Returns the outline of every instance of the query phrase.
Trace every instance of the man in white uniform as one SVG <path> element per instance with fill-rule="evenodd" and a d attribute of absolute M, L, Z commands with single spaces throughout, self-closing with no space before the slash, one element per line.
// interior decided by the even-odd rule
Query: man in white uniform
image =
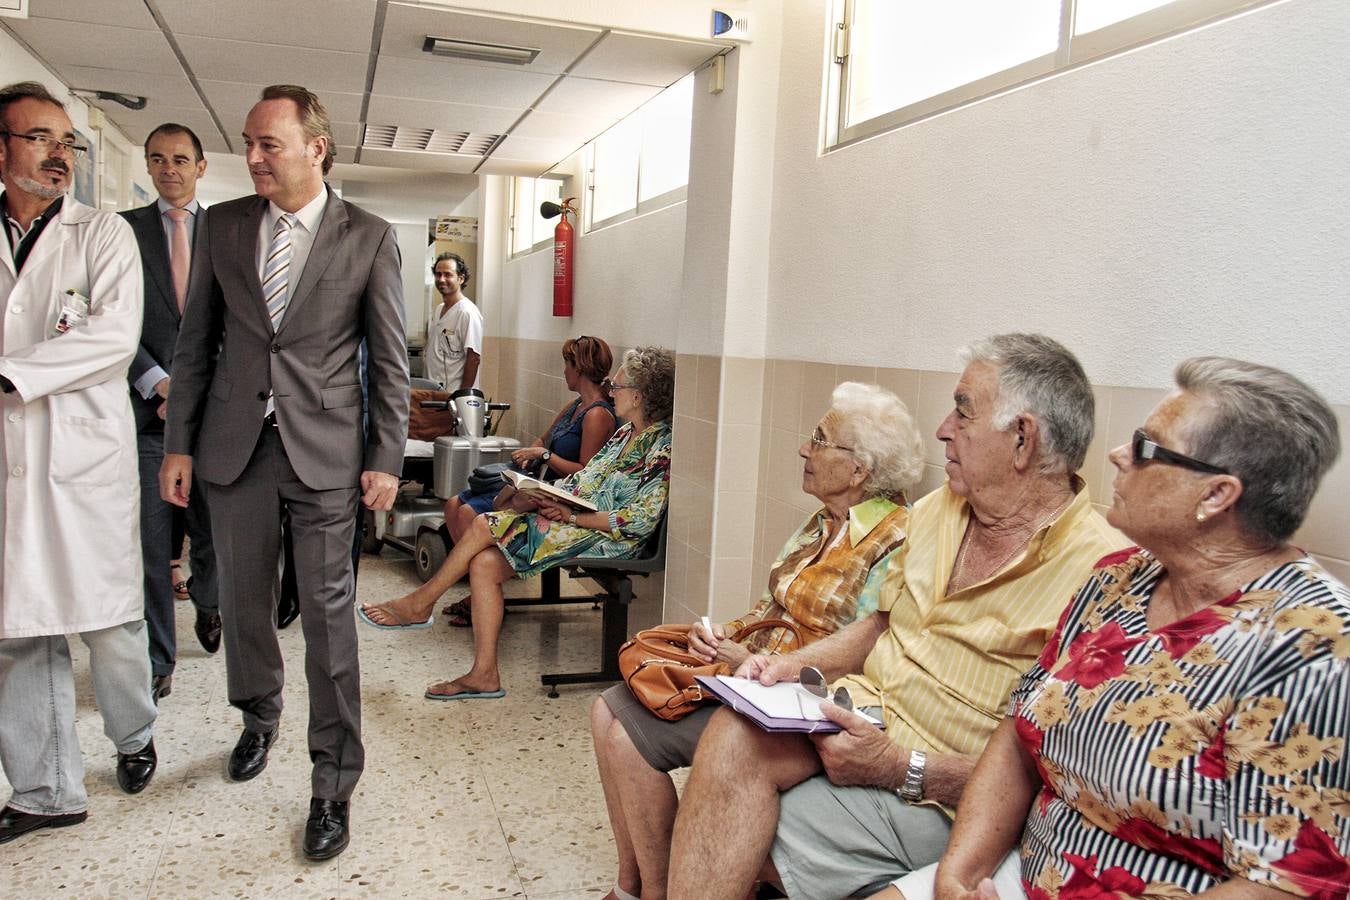
<path fill-rule="evenodd" d="M 446 252 L 438 256 L 433 266 L 434 283 L 444 302 L 429 327 L 426 360 L 427 377 L 452 393 L 461 389 L 478 387 L 483 334 L 482 314 L 471 300 L 462 292 L 470 277 L 468 266 L 458 254 Z"/>
<path fill-rule="evenodd" d="M 84 150 L 63 107 L 40 83 L 26 82 L 0 88 L 0 164 L 5 192 L 0 197 L 6 241 L 0 249 L 0 386 L 3 411 L 0 465 L 5 479 L 0 515 L 0 764 L 14 792 L 0 814 L 0 844 L 37 829 L 75 825 L 87 819 L 83 766 L 75 726 L 75 694 L 68 635 L 78 634 L 89 649 L 92 679 L 106 734 L 118 749 L 117 780 L 124 791 L 137 794 L 149 782 L 157 763 L 152 736 L 155 717 L 143 606 L 136 440 L 125 375 L 137 349 L 142 319 L 143 287 L 140 257 L 131 228 L 116 214 L 94 210 L 66 196 L 76 159 Z"/>

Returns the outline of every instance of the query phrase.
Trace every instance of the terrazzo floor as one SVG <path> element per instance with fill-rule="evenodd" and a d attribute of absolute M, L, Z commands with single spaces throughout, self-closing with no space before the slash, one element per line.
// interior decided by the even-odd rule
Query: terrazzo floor
<path fill-rule="evenodd" d="M 298 623 L 280 633 L 288 671 L 281 731 L 264 774 L 247 783 L 232 783 L 225 778 L 225 760 L 240 732 L 239 715 L 227 704 L 223 653 L 208 657 L 193 637 L 191 604 L 177 603 L 180 655 L 171 695 L 162 701 L 155 739 L 160 761 L 153 783 L 139 796 L 124 795 L 115 784 L 115 752 L 102 733 L 82 642 L 72 640 L 77 683 L 78 727 L 90 796 L 89 821 L 78 827 L 39 831 L 0 847 L 0 896 L 32 898 L 353 897 L 568 898 L 601 897 L 614 882 L 614 854 L 587 726 L 589 705 L 604 685 L 563 688 L 559 699 L 548 699 L 538 679 L 541 672 L 591 670 L 597 665 L 601 614 L 587 604 L 508 610 L 501 645 L 505 699 L 433 703 L 421 697 L 426 684 L 466 672 L 471 656 L 470 630 L 450 628 L 438 611 L 434 628 L 393 634 L 358 624 L 363 683 L 363 725 L 367 764 L 351 805 L 352 844 L 339 858 L 319 864 L 305 861 L 300 846 L 310 798 L 302 635 Z M 380 601 L 403 593 L 416 584 L 410 558 L 387 548 L 380 557 L 364 556 L 358 584 L 359 601 Z M 660 614 L 635 603 L 629 625 L 646 625 Z M 511 584 L 508 594 L 527 595 L 537 582 Z M 451 590 L 441 604 L 468 594 L 463 584 Z M 564 593 L 579 594 L 590 582 L 569 585 L 564 577 Z"/>

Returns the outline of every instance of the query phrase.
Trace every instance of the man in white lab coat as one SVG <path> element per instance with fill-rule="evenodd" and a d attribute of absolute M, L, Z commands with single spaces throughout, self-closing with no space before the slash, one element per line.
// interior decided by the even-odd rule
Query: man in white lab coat
<path fill-rule="evenodd" d="M 143 299 L 141 262 L 132 229 L 116 214 L 94 210 L 66 196 L 77 159 L 84 151 L 64 108 L 40 83 L 26 82 L 0 88 L 0 219 L 6 238 L 0 249 L 0 399 L 3 403 L 0 473 L 5 481 L 0 525 L 0 761 L 13 792 L 0 814 L 0 844 L 37 829 L 73 825 L 85 820 L 87 801 L 75 724 L 75 695 L 68 636 L 77 633 L 89 648 L 92 679 L 106 734 L 118 750 L 117 781 L 128 794 L 143 790 L 157 766 L 152 734 L 157 710 L 151 698 L 139 539 L 137 451 L 125 375 L 138 345 Z"/>

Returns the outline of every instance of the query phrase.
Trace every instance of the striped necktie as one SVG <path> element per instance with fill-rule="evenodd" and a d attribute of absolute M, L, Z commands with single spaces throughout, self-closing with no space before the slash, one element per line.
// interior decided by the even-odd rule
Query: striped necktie
<path fill-rule="evenodd" d="M 293 215 L 283 213 L 277 220 L 264 268 L 263 279 L 263 293 L 267 309 L 274 331 L 278 329 L 284 315 L 288 301 L 289 271 L 292 254 L 291 230 L 295 223 Z"/>

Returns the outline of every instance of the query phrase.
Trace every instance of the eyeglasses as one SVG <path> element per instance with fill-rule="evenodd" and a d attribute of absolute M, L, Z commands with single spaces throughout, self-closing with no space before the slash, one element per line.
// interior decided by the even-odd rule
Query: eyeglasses
<path fill-rule="evenodd" d="M 58 147 L 69 152 L 73 158 L 78 159 L 88 151 L 88 147 L 44 135 L 33 135 L 7 131 L 0 131 L 0 135 L 26 140 L 36 145 L 41 150 L 45 152 Z"/>
<path fill-rule="evenodd" d="M 830 695 L 828 684 L 822 672 L 813 666 L 807 666 L 800 669 L 798 681 L 800 685 L 807 693 L 821 701 L 829 700 L 837 706 L 849 711 L 854 711 L 851 696 L 845 687 L 841 686 Z"/>
<path fill-rule="evenodd" d="M 853 452 L 854 448 L 835 443 L 828 440 L 818 425 L 813 432 L 810 439 L 813 448 L 834 448 L 849 452 Z"/>
<path fill-rule="evenodd" d="M 1197 471 L 1215 474 L 1231 474 L 1228 470 L 1196 459 L 1166 448 L 1151 440 L 1143 429 L 1136 429 L 1133 434 L 1131 446 L 1132 458 L 1134 462 L 1157 460 Z"/>
<path fill-rule="evenodd" d="M 629 384 L 623 384 L 607 379 L 604 383 L 605 388 L 611 393 L 617 390 L 632 390 L 637 391 L 638 389 L 635 385 Z"/>

